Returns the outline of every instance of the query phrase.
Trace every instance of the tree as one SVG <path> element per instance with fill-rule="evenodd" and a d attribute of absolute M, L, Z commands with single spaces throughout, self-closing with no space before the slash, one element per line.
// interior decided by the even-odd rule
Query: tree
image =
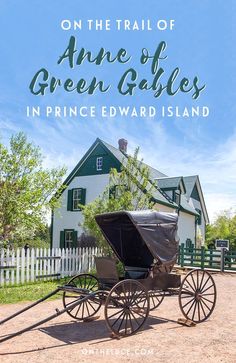
<path fill-rule="evenodd" d="M 52 197 L 57 191 L 63 190 L 62 182 L 62 178 L 66 172 L 65 168 L 44 169 L 42 165 L 43 159 L 39 148 L 27 140 L 26 134 L 21 133 L 11 136 L 9 149 L 0 142 L 0 239 L 6 241 L 21 240 L 25 238 L 32 238 L 38 229 L 39 231 L 46 222 L 47 211 L 51 208 L 59 207 L 60 203 L 56 196 Z"/>
<path fill-rule="evenodd" d="M 98 214 L 115 211 L 126 210 L 139 210 L 152 208 L 154 204 L 152 193 L 155 187 L 150 181 L 150 172 L 148 167 L 138 160 L 139 149 L 137 148 L 133 156 L 124 157 L 120 172 L 113 168 L 110 172 L 109 179 L 109 185 L 105 190 L 103 194 L 90 203 L 84 206 L 81 206 L 84 219 L 83 226 L 84 230 L 89 234 L 95 237 L 98 245 L 103 248 L 107 249 L 107 244 L 95 220 L 95 216 Z"/>
<path fill-rule="evenodd" d="M 206 231 L 206 241 L 207 245 L 214 243 L 216 239 L 229 239 L 231 249 L 236 249 L 236 215 L 232 216 L 232 212 L 230 211 L 225 211 L 221 213 L 213 223 L 207 226 Z"/>

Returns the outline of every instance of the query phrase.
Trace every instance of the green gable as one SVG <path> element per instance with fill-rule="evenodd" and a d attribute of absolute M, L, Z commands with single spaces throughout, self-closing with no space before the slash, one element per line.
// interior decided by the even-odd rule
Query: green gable
<path fill-rule="evenodd" d="M 200 198 L 196 184 L 195 185 L 190 196 L 192 198 L 200 202 Z"/>
<path fill-rule="evenodd" d="M 121 164 L 112 154 L 107 148 L 100 143 L 98 143 L 93 150 L 79 168 L 74 176 L 100 175 L 101 174 L 109 174 L 111 168 L 116 168 L 119 172 L 120 170 Z M 102 165 L 102 170 L 97 170 L 96 163 L 98 157 L 102 157 L 103 158 Z"/>

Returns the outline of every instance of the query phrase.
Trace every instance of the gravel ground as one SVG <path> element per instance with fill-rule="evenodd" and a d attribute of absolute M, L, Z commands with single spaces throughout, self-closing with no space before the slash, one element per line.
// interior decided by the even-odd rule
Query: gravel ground
<path fill-rule="evenodd" d="M 194 362 L 236 362 L 236 274 L 215 274 L 214 278 L 216 283 L 218 296 L 214 312 L 208 321 L 193 327 L 180 326 L 176 320 L 182 316 L 178 304 L 177 297 L 166 297 L 158 309 L 151 313 L 142 331 L 133 336 L 119 340 L 111 339 L 104 320 L 103 312 L 98 320 L 85 323 L 74 322 L 69 315 L 65 314 L 45 324 L 41 327 L 0 344 L 0 363 L 17 362 L 43 363 L 52 362 L 119 362 L 123 359 L 128 362 L 165 362 L 169 361 L 189 363 Z M 62 306 L 61 300 L 45 302 L 0 327 L 0 335 L 8 334 L 24 327 L 54 312 L 58 306 L 59 310 Z M 28 304 L 23 303 L 11 305 L 2 305 L 0 311 L 0 319 L 9 315 Z"/>

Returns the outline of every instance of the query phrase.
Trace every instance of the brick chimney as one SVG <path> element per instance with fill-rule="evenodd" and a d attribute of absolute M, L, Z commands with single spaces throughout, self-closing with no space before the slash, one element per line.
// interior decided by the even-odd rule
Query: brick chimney
<path fill-rule="evenodd" d="M 126 154 L 127 153 L 127 149 L 128 141 L 123 138 L 118 140 L 119 148 L 120 151 Z"/>

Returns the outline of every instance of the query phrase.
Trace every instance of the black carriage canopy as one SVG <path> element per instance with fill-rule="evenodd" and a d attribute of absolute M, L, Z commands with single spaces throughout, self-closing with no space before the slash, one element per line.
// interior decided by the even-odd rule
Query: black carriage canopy
<path fill-rule="evenodd" d="M 176 261 L 178 250 L 177 229 L 178 215 L 174 213 L 159 212 L 151 210 L 144 211 L 124 211 L 107 213 L 99 215 L 95 217 L 97 223 L 102 231 L 105 238 L 116 254 L 119 259 L 125 266 L 146 267 L 150 267 L 153 263 L 155 258 L 157 263 L 165 265 Z"/>

